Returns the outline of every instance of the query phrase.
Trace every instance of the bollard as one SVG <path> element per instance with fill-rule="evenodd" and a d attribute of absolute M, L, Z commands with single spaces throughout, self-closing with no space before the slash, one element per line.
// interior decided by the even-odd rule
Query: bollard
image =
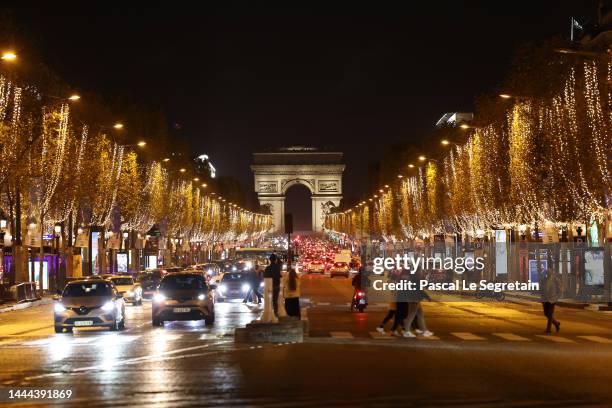
<path fill-rule="evenodd" d="M 264 291 L 263 295 L 264 301 L 264 309 L 261 318 L 256 322 L 267 323 L 277 323 L 278 319 L 275 315 L 273 309 L 272 301 L 273 291 L 273 285 L 272 278 L 264 278 Z"/>

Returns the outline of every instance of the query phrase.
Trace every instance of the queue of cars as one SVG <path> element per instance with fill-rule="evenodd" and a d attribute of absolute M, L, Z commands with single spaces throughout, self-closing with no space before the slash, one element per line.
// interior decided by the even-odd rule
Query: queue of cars
<path fill-rule="evenodd" d="M 142 305 L 143 299 L 152 299 L 152 312 L 151 321 L 154 326 L 162 326 L 165 321 L 196 320 L 203 320 L 206 325 L 213 325 L 215 318 L 214 302 L 236 299 L 242 300 L 251 289 L 247 273 L 255 267 L 253 261 L 242 260 L 237 262 L 221 261 L 199 264 L 186 268 L 176 267 L 143 271 L 136 276 L 107 274 L 77 278 L 72 278 L 58 294 L 54 296 L 54 327 L 56 333 L 72 332 L 74 328 L 91 327 L 104 327 L 113 330 L 122 330 L 125 326 L 125 308 L 127 303 L 137 306 Z"/>
<path fill-rule="evenodd" d="M 339 246 L 331 242 L 319 238 L 309 237 L 305 237 L 295 242 L 299 253 L 298 270 L 303 273 L 311 273 L 328 274 L 332 278 L 336 276 L 343 276 L 347 278 L 353 273 L 357 272 L 361 266 L 359 258 L 352 255 L 349 250 L 343 249 Z"/>

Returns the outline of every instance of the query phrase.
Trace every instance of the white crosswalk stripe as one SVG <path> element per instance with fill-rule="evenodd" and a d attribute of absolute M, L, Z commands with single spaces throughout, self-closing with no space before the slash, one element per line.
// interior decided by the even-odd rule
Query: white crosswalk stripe
<path fill-rule="evenodd" d="M 549 335 L 536 335 L 537 337 L 545 339 L 553 342 L 560 343 L 574 343 L 576 342 L 572 340 L 564 337 Z"/>
<path fill-rule="evenodd" d="M 612 340 L 604 337 L 598 336 L 593 336 L 595 335 L 591 336 L 577 336 L 580 338 L 588 340 L 594 342 L 604 344 L 612 344 Z"/>
<path fill-rule="evenodd" d="M 375 332 L 369 332 L 370 336 L 374 339 L 380 339 L 387 340 L 395 338 L 389 334 L 391 333 L 382 333 L 374 331 Z"/>
<path fill-rule="evenodd" d="M 452 332 L 450 334 L 463 340 L 474 341 L 478 341 L 487 340 L 484 338 L 468 332 Z"/>
<path fill-rule="evenodd" d="M 349 332 L 345 331 L 332 331 L 334 332 L 330 332 L 331 337 L 338 338 L 354 338 L 353 334 Z"/>
<path fill-rule="evenodd" d="M 495 336 L 511 341 L 530 341 L 530 339 L 511 333 L 491 333 Z"/>

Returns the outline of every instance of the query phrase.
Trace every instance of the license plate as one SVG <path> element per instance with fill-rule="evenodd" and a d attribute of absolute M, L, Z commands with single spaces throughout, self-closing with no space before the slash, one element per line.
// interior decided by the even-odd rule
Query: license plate
<path fill-rule="evenodd" d="M 74 324 L 76 326 L 91 326 L 93 325 L 93 321 L 89 320 L 85 320 L 87 321 L 75 321 Z"/>
<path fill-rule="evenodd" d="M 190 308 L 173 308 L 173 312 L 176 313 L 188 313 L 190 312 Z"/>
<path fill-rule="evenodd" d="M 359 304 L 365 304 L 366 302 L 366 300 L 364 299 L 360 299 L 359 302 Z"/>

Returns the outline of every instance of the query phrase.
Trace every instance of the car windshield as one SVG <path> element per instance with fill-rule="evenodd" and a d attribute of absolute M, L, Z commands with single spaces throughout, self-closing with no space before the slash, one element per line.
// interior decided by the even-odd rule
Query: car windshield
<path fill-rule="evenodd" d="M 241 273 L 228 273 L 230 274 L 225 274 L 222 279 L 222 281 L 239 281 L 245 279 L 246 275 Z"/>
<path fill-rule="evenodd" d="M 203 277 L 196 275 L 169 275 L 162 280 L 160 284 L 160 290 L 202 290 L 206 288 L 204 282 Z"/>
<path fill-rule="evenodd" d="M 110 283 L 100 282 L 84 282 L 80 283 L 74 283 L 68 284 L 63 293 L 63 297 L 76 297 L 99 296 L 110 296 L 112 293 L 112 289 Z"/>
<path fill-rule="evenodd" d="M 132 278 L 130 277 L 128 278 L 113 278 L 112 281 L 116 286 L 133 285 L 134 283 Z"/>

